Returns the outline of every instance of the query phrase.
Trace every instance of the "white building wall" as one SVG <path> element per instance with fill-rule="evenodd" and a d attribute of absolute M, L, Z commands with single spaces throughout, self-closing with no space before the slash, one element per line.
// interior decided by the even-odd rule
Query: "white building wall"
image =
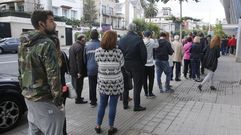
<path fill-rule="evenodd" d="M 14 37 L 19 38 L 21 33 L 23 32 L 23 29 L 34 29 L 31 23 L 31 22 L 30 18 L 24 18 L 8 16 L 9 17 L 2 17 L 0 18 L 0 22 L 9 22 L 10 24 L 12 37 Z M 58 36 L 60 41 L 60 45 L 66 45 L 65 30 L 65 22 L 56 22 L 57 25 L 56 30 L 57 32 L 58 30 Z"/>
<path fill-rule="evenodd" d="M 64 16 L 71 19 L 71 11 L 76 11 L 76 15 L 75 19 L 79 19 L 80 20 L 82 16 L 83 18 L 83 0 L 52 0 L 52 6 L 53 8 L 51 9 L 56 8 L 58 9 L 58 11 L 57 15 L 59 16 L 63 16 L 63 11 L 62 13 L 63 6 L 66 6 L 71 7 L 69 9 L 67 8 L 64 9 L 68 10 L 68 16 Z M 46 0 L 42 0 L 43 4 L 47 4 L 49 2 L 46 2 Z M 46 5 L 45 7 L 47 7 Z M 50 0 L 47 0 L 48 1 Z"/>

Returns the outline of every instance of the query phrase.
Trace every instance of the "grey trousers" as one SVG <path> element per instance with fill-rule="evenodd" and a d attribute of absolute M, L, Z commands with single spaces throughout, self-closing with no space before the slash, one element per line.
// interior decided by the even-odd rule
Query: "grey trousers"
<path fill-rule="evenodd" d="M 26 104 L 28 109 L 28 113 L 27 118 L 28 116 L 29 131 L 28 135 L 63 135 L 63 127 L 64 123 L 65 115 L 64 111 L 62 111 L 53 104 L 49 102 L 35 102 L 25 99 Z"/>

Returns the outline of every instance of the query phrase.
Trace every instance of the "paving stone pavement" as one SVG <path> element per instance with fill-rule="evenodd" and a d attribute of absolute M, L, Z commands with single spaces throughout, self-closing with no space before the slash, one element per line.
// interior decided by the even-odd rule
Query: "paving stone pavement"
<path fill-rule="evenodd" d="M 131 100 L 130 105 L 131 109 L 127 110 L 123 110 L 122 102 L 118 103 L 115 125 L 118 129 L 117 135 L 241 135 L 241 86 L 239 82 L 241 78 L 241 63 L 234 63 L 234 56 L 225 56 L 220 58 L 219 65 L 214 77 L 215 83 L 215 87 L 217 87 L 217 91 L 211 91 L 209 88 L 209 83 L 205 84 L 201 93 L 197 88 L 198 83 L 191 80 L 187 80 L 183 78 L 181 82 L 171 82 L 176 93 L 171 94 L 162 94 L 158 92 L 157 84 L 154 85 L 154 93 L 158 96 L 153 99 L 146 99 L 142 91 L 142 105 L 147 107 L 147 110 L 143 112 L 132 112 L 133 104 Z M 96 114 L 97 108 L 90 108 L 90 104 L 80 105 L 74 104 L 74 100 L 67 100 L 66 111 L 68 133 L 71 135 L 95 135 L 94 126 L 95 128 Z M 26 115 L 22 123 L 15 129 L 2 135 L 26 135 L 27 133 Z M 102 127 L 104 131 L 102 134 L 106 135 L 108 128 L 108 108 L 107 108 Z M 88 99 L 88 87 L 86 84 L 83 91 L 85 99 Z M 85 84 L 89 83 L 85 80 Z"/>

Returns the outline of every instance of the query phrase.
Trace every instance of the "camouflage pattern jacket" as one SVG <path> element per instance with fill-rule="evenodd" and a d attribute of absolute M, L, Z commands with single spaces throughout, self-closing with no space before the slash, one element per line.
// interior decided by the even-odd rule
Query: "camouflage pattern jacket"
<path fill-rule="evenodd" d="M 19 72 L 19 77 L 20 85 L 22 89 L 22 95 L 27 99 L 31 101 L 44 101 L 48 102 L 51 101 L 57 106 L 61 105 L 63 100 L 62 97 L 61 83 L 60 74 L 60 67 L 59 69 L 57 54 L 54 42 L 49 38 L 45 35 L 37 31 L 30 31 L 32 32 L 23 33 L 20 38 L 21 42 L 18 52 Z"/>

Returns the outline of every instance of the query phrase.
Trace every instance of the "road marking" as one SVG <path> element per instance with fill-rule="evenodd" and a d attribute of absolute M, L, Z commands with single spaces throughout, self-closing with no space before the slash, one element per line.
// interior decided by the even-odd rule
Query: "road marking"
<path fill-rule="evenodd" d="M 17 61 L 9 61 L 7 62 L 0 62 L 0 64 L 4 64 L 13 63 L 19 62 Z"/>

